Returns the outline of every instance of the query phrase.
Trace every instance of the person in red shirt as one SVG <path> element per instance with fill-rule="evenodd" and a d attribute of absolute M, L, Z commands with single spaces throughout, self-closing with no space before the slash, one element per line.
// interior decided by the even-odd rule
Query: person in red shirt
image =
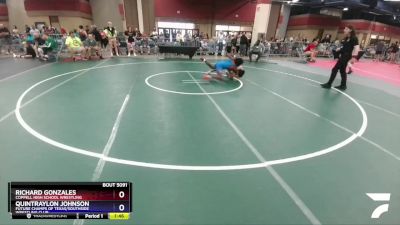
<path fill-rule="evenodd" d="M 67 35 L 67 32 L 65 28 L 61 28 L 60 31 L 60 32 L 63 36 Z"/>
<path fill-rule="evenodd" d="M 316 60 L 316 56 L 318 52 L 316 49 L 319 43 L 319 39 L 314 39 L 307 47 L 304 51 L 305 56 L 307 57 L 307 61 L 311 62 L 315 62 Z"/>

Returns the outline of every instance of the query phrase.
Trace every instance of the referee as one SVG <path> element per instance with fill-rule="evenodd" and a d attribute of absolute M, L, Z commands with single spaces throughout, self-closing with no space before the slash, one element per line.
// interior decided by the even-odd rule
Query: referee
<path fill-rule="evenodd" d="M 343 47 L 337 50 L 339 54 L 339 58 L 335 66 L 333 67 L 331 75 L 329 80 L 327 83 L 321 84 L 322 89 L 323 88 L 327 88 L 327 89 L 331 88 L 333 82 L 336 76 L 338 71 L 340 71 L 341 77 L 341 83 L 340 85 L 335 87 L 336 88 L 344 91 L 347 87 L 346 82 L 347 84 L 347 79 L 346 68 L 348 63 L 351 59 L 353 55 L 357 55 L 359 47 L 358 39 L 357 38 L 353 27 L 351 26 L 347 26 L 344 28 L 345 38 L 342 43 L 343 43 Z"/>

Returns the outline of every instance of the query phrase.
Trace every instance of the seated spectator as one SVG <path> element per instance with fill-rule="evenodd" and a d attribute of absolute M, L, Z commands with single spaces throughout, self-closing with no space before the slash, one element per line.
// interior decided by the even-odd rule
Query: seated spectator
<path fill-rule="evenodd" d="M 26 42 L 24 43 L 25 47 L 25 54 L 21 55 L 19 55 L 13 54 L 13 57 L 16 58 L 33 58 L 33 60 L 37 56 L 35 51 L 31 43 L 30 42 Z"/>
<path fill-rule="evenodd" d="M 128 41 L 127 45 L 128 49 L 128 56 L 130 56 L 132 51 L 134 56 L 136 56 L 135 45 L 135 39 L 136 33 L 131 26 L 129 26 L 127 31 L 125 31 L 125 36 L 126 36 Z"/>
<path fill-rule="evenodd" d="M 101 35 L 99 31 L 98 30 L 96 25 L 92 25 L 91 28 L 90 32 L 87 34 L 92 34 L 94 37 L 99 46 L 102 44 L 100 44 L 102 37 L 101 39 Z"/>
<path fill-rule="evenodd" d="M 319 41 L 318 39 L 314 39 L 313 42 L 310 43 L 304 51 L 305 56 L 307 57 L 307 61 L 311 62 L 315 62 L 316 60 L 316 56 L 318 52 L 316 49 L 319 43 L 318 41 Z"/>
<path fill-rule="evenodd" d="M 33 35 L 34 41 L 33 47 L 36 53 L 36 55 L 39 55 L 38 50 L 39 46 L 44 45 L 45 43 L 45 39 L 44 41 L 40 34 L 41 33 L 37 31 L 36 33 L 35 31 Z"/>
<path fill-rule="evenodd" d="M 45 44 L 38 47 L 38 51 L 40 59 L 42 59 L 46 61 L 49 59 L 48 53 L 55 51 L 56 51 L 57 47 L 57 44 L 55 40 L 51 37 L 50 37 L 46 34 L 45 33 L 42 37 L 42 38 L 45 42 Z"/>
<path fill-rule="evenodd" d="M 68 35 L 67 34 L 67 32 L 65 28 L 61 28 L 60 33 L 64 36 Z"/>
<path fill-rule="evenodd" d="M 18 36 L 19 38 L 19 31 L 17 27 L 17 26 L 14 25 L 12 32 L 12 36 Z"/>
<path fill-rule="evenodd" d="M 257 56 L 256 62 L 258 62 L 258 61 L 261 57 L 264 52 L 265 48 L 265 46 L 260 42 L 262 41 L 258 40 L 256 42 L 251 49 L 249 53 L 249 58 L 251 63 L 252 61 L 252 55 L 254 54 L 258 55 Z"/>
<path fill-rule="evenodd" d="M 154 27 L 153 30 L 150 35 L 150 38 L 154 40 L 155 42 L 158 38 L 158 33 L 156 27 Z"/>
<path fill-rule="evenodd" d="M 101 42 L 101 47 L 102 49 L 106 49 L 109 42 L 108 38 L 105 32 L 100 32 L 101 38 L 101 40 L 100 44 Z"/>
<path fill-rule="evenodd" d="M 93 34 L 89 34 L 87 39 L 84 41 L 85 51 L 85 58 L 90 60 L 91 56 L 95 55 L 99 57 L 101 59 L 103 59 L 101 52 L 101 48 L 98 45 L 95 39 Z"/>
<path fill-rule="evenodd" d="M 6 27 L 2 24 L 0 24 L 0 55 L 2 50 L 2 49 L 4 46 L 7 50 L 6 54 L 10 54 L 11 48 L 11 35 L 7 27 Z"/>
<path fill-rule="evenodd" d="M 78 32 L 79 36 L 79 37 L 83 43 L 85 40 L 86 40 L 88 35 L 86 31 L 82 25 L 80 25 L 79 28 Z"/>
<path fill-rule="evenodd" d="M 34 36 L 29 33 L 28 33 L 26 37 L 26 41 L 33 45 L 34 45 L 35 41 Z"/>
<path fill-rule="evenodd" d="M 36 33 L 40 33 L 39 29 L 37 29 L 35 25 L 33 25 L 30 30 L 31 31 L 29 31 L 31 35 L 34 35 Z"/>
<path fill-rule="evenodd" d="M 71 56 L 75 62 L 76 58 L 73 56 L 76 54 L 82 54 L 84 51 L 83 45 L 81 41 L 78 37 L 76 37 L 74 32 L 72 30 L 69 34 L 68 38 L 67 38 L 65 43 Z"/>
<path fill-rule="evenodd" d="M 145 48 L 147 49 L 147 53 L 150 54 L 150 50 L 149 41 L 148 37 L 145 35 L 144 34 L 140 43 L 140 54 L 143 54 L 143 49 Z"/>
<path fill-rule="evenodd" d="M 333 54 L 334 59 L 338 59 L 340 55 L 339 51 L 336 51 L 341 48 L 341 44 L 339 40 L 335 40 L 334 44 L 331 46 L 332 52 L 332 56 Z"/>
<path fill-rule="evenodd" d="M 86 25 L 85 28 L 86 33 L 89 34 L 90 30 L 89 25 Z"/>
<path fill-rule="evenodd" d="M 25 25 L 25 32 L 26 34 L 30 33 L 31 27 L 30 27 L 27 25 Z"/>

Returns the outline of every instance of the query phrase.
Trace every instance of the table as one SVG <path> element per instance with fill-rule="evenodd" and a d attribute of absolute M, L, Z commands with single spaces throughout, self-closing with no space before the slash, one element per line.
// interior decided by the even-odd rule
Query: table
<path fill-rule="evenodd" d="M 172 53 L 188 55 L 191 60 L 193 56 L 194 56 L 197 51 L 199 47 L 178 46 L 177 46 L 164 46 L 160 45 L 159 47 L 158 45 L 159 53 Z"/>

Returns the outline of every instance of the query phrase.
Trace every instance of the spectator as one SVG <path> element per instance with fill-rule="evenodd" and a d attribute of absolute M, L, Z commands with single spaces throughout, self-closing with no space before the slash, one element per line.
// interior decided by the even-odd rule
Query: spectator
<path fill-rule="evenodd" d="M 397 41 L 396 43 L 392 43 L 392 44 L 389 51 L 390 57 L 390 63 L 395 63 L 396 59 L 396 55 L 399 50 L 398 43 Z"/>
<path fill-rule="evenodd" d="M 26 42 L 24 43 L 25 49 L 25 54 L 23 55 L 19 55 L 13 54 L 13 57 L 16 58 L 33 58 L 33 60 L 37 56 L 35 51 L 31 43 L 30 42 Z"/>
<path fill-rule="evenodd" d="M 89 34 L 87 39 L 86 39 L 84 43 L 85 51 L 85 57 L 86 59 L 90 59 L 94 54 L 100 58 L 101 59 L 103 59 L 101 52 L 101 50 L 97 43 L 93 34 Z"/>
<path fill-rule="evenodd" d="M 376 50 L 375 48 L 376 54 L 376 59 L 379 61 L 383 61 L 383 52 L 385 47 L 385 43 L 383 41 L 379 41 L 376 46 Z"/>
<path fill-rule="evenodd" d="M 226 54 L 224 55 L 229 54 L 232 52 L 232 39 L 230 34 L 229 34 L 226 39 Z"/>
<path fill-rule="evenodd" d="M 52 52 L 56 50 L 57 48 L 57 44 L 55 40 L 51 37 L 50 37 L 46 34 L 45 33 L 42 37 L 42 38 L 45 42 L 45 44 L 38 47 L 38 51 L 39 55 L 40 58 L 46 61 L 49 59 L 48 54 L 50 52 Z"/>
<path fill-rule="evenodd" d="M 252 55 L 254 54 L 258 55 L 257 56 L 256 62 L 258 62 L 258 61 L 261 57 L 264 52 L 265 48 L 265 47 L 261 42 L 260 40 L 257 40 L 255 44 L 253 46 L 249 53 L 249 58 L 251 63 L 252 61 Z"/>
<path fill-rule="evenodd" d="M 331 43 L 331 36 L 332 35 L 328 34 L 321 40 L 321 43 L 328 44 L 326 43 Z"/>
<path fill-rule="evenodd" d="M 36 27 L 35 25 L 32 25 L 31 29 L 29 30 L 31 31 L 29 31 L 32 36 L 36 33 L 40 33 L 40 32 Z"/>
<path fill-rule="evenodd" d="M 242 34 L 240 38 L 240 55 L 242 56 L 246 55 L 246 49 L 248 44 L 248 40 L 245 34 L 246 33 L 242 33 Z"/>
<path fill-rule="evenodd" d="M 31 28 L 27 25 L 25 25 L 25 33 L 28 34 L 30 33 Z"/>
<path fill-rule="evenodd" d="M 144 34 L 140 44 L 140 54 L 143 54 L 143 49 L 146 48 L 147 48 L 147 53 L 150 54 L 150 45 L 148 37 L 145 35 Z"/>
<path fill-rule="evenodd" d="M 252 38 L 250 34 L 248 34 L 246 35 L 247 39 L 246 52 L 245 56 L 246 55 L 247 57 L 249 49 L 251 45 L 251 40 Z"/>
<path fill-rule="evenodd" d="M 335 50 L 340 49 L 341 45 L 340 41 L 339 40 L 335 40 L 335 41 L 331 47 L 332 51 L 332 56 L 333 54 L 334 59 L 338 59 L 340 55 L 341 54 L 337 51 Z"/>
<path fill-rule="evenodd" d="M 60 31 L 60 32 L 63 36 L 67 35 L 67 32 L 65 28 L 61 28 Z"/>
<path fill-rule="evenodd" d="M 150 38 L 154 40 L 155 42 L 158 38 L 158 33 L 156 27 L 154 27 L 152 32 L 151 33 Z"/>
<path fill-rule="evenodd" d="M 176 35 L 176 42 L 182 42 L 182 36 L 180 31 L 178 31 Z"/>
<path fill-rule="evenodd" d="M 34 45 L 35 41 L 34 36 L 29 33 L 28 35 L 27 33 L 26 42 L 28 42 L 32 45 Z"/>
<path fill-rule="evenodd" d="M 85 28 L 86 33 L 89 34 L 90 30 L 89 25 L 86 25 Z"/>
<path fill-rule="evenodd" d="M 314 41 L 312 42 L 308 45 L 304 51 L 305 56 L 307 57 L 307 61 L 311 62 L 315 62 L 316 60 L 316 56 L 318 52 L 316 49 L 319 43 L 319 39 L 316 38 L 312 40 Z"/>
<path fill-rule="evenodd" d="M 134 33 L 135 37 L 138 38 L 139 37 L 140 39 L 142 35 L 138 28 L 136 26 Z"/>
<path fill-rule="evenodd" d="M 231 40 L 231 42 L 232 54 L 236 54 L 237 52 L 237 47 L 236 49 L 237 43 L 237 36 L 235 35 L 234 34 Z"/>
<path fill-rule="evenodd" d="M 81 24 L 79 27 L 79 32 L 78 30 L 79 36 L 79 37 L 83 43 L 87 38 L 87 34 L 88 35 L 86 31 L 85 31 L 83 26 Z"/>
<path fill-rule="evenodd" d="M 43 45 L 45 44 L 45 40 L 43 40 L 39 32 L 37 32 L 39 31 L 35 32 L 33 36 L 34 40 L 34 45 L 33 47 L 36 52 L 36 55 L 39 55 L 38 50 L 39 46 Z"/>
<path fill-rule="evenodd" d="M 81 41 L 78 37 L 76 37 L 74 32 L 72 30 L 69 34 L 68 38 L 67 38 L 65 43 L 71 56 L 75 62 L 76 59 L 74 55 L 77 54 L 82 54 L 84 50 L 83 45 Z"/>
<path fill-rule="evenodd" d="M 4 46 L 7 50 L 6 54 L 10 54 L 11 48 L 10 50 L 11 40 L 11 36 L 9 31 L 7 27 L 6 27 L 2 24 L 0 24 L 0 55 L 1 53 L 2 49 Z"/>
<path fill-rule="evenodd" d="M 19 37 L 19 31 L 17 27 L 17 26 L 14 25 L 13 27 L 12 34 L 13 36 L 18 35 Z"/>
<path fill-rule="evenodd" d="M 101 38 L 101 43 L 100 41 L 101 47 L 102 49 L 106 49 L 109 42 L 108 38 L 105 32 L 103 31 L 104 32 L 100 32 Z"/>
<path fill-rule="evenodd" d="M 111 49 L 111 56 L 113 56 L 113 50 L 114 50 L 116 55 L 119 56 L 117 42 L 117 35 L 118 33 L 115 27 L 112 26 L 112 21 L 111 23 L 109 20 L 108 25 L 104 30 L 105 33 L 109 41 L 109 42 Z"/>
<path fill-rule="evenodd" d="M 222 32 L 220 32 L 218 36 L 217 42 L 218 48 L 218 56 L 221 56 L 222 54 L 224 42 L 225 40 L 224 41 L 224 36 Z"/>
<path fill-rule="evenodd" d="M 188 32 L 186 32 L 183 39 L 184 42 L 187 42 L 191 40 L 191 37 L 190 37 Z"/>
<path fill-rule="evenodd" d="M 98 30 L 96 25 L 91 25 L 91 29 L 88 34 L 92 34 L 94 37 L 99 46 L 100 46 L 101 39 L 101 35 L 99 31 Z"/>
<path fill-rule="evenodd" d="M 135 39 L 136 33 L 131 26 L 129 26 L 127 31 L 125 31 L 125 35 L 128 41 L 127 45 L 128 49 L 128 56 L 130 56 L 132 51 L 134 56 L 136 56 L 135 43 Z"/>

